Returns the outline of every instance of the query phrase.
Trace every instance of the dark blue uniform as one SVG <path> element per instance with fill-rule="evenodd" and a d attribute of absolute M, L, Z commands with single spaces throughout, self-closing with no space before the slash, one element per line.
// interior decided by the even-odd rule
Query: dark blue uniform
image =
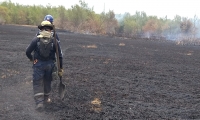
<path fill-rule="evenodd" d="M 39 53 L 39 49 L 38 44 L 37 44 L 40 38 L 35 37 L 32 41 L 31 44 L 27 47 L 26 52 L 26 56 L 32 61 L 33 59 L 34 63 L 32 69 L 33 67 L 33 85 L 34 97 L 36 104 L 37 104 L 44 101 L 44 96 L 47 95 L 47 97 L 50 93 L 51 89 L 52 73 L 54 66 L 55 68 L 55 64 L 56 56 L 55 58 L 56 53 L 55 42 L 53 39 L 54 45 L 53 43 L 53 48 L 50 53 L 49 59 L 43 59 L 43 58 Z M 58 50 L 59 54 L 60 66 L 61 70 L 63 68 L 62 63 L 63 65 L 62 59 L 63 57 L 61 48 L 59 42 L 58 45 Z M 34 52 L 33 56 L 32 57 L 31 53 Z"/>

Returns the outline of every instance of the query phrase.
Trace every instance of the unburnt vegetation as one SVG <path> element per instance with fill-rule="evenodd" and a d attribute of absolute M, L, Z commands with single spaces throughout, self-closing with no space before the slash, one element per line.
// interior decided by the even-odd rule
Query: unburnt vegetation
<path fill-rule="evenodd" d="M 69 31 L 87 34 L 104 35 L 123 37 L 134 38 L 162 39 L 179 40 L 191 40 L 196 41 L 200 37 L 199 32 L 200 25 L 200 21 L 197 15 L 192 18 L 188 18 L 183 16 L 177 15 L 169 19 L 167 15 L 162 15 L 165 17 L 160 18 L 156 16 L 150 16 L 145 13 L 145 11 L 136 11 L 135 14 L 130 14 L 129 12 L 120 14 L 116 14 L 115 11 L 110 10 L 106 12 L 102 10 L 102 13 L 96 13 L 90 5 L 81 0 L 80 0 L 78 4 L 72 5 L 71 8 L 65 8 L 64 5 L 56 6 L 49 4 L 45 6 L 39 5 L 21 5 L 17 3 L 13 3 L 10 1 L 6 1 L 0 2 L 0 24 L 9 24 L 32 25 L 39 25 L 43 19 L 45 15 L 50 14 L 54 17 L 54 23 L 58 29 L 59 28 L 64 29 Z M 125 5 L 120 7 L 126 7 Z"/>

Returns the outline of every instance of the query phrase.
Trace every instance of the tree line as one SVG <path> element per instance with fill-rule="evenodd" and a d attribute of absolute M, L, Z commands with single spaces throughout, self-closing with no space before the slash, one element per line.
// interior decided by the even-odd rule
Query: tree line
<path fill-rule="evenodd" d="M 17 3 L 13 3 L 10 1 L 5 1 L 0 3 L 0 24 L 10 24 L 33 25 L 39 25 L 43 19 L 45 15 L 50 14 L 54 17 L 54 23 L 57 28 L 65 29 L 73 32 L 77 32 L 89 34 L 98 34 L 123 37 L 140 38 L 151 38 L 158 39 L 162 38 L 169 39 L 176 39 L 182 37 L 193 39 L 199 37 L 199 23 L 200 21 L 196 15 L 194 18 L 188 18 L 177 15 L 172 20 L 167 18 L 167 16 L 163 18 L 159 18 L 156 16 L 149 16 L 144 12 L 136 11 L 134 15 L 127 13 L 123 14 L 121 19 L 116 19 L 116 14 L 111 9 L 108 13 L 103 12 L 100 14 L 95 13 L 93 9 L 88 7 L 88 4 L 81 0 L 80 0 L 78 4 L 71 6 L 71 8 L 67 9 L 62 5 L 57 7 L 49 5 L 44 6 L 40 5 L 21 5 Z"/>

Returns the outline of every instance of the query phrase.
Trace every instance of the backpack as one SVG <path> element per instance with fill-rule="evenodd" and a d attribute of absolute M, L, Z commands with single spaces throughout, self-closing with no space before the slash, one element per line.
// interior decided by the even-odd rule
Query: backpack
<path fill-rule="evenodd" d="M 51 38 L 40 38 L 37 43 L 38 48 L 39 52 L 39 55 L 43 58 L 41 59 L 48 60 L 49 60 L 51 50 L 53 50 L 53 39 Z"/>

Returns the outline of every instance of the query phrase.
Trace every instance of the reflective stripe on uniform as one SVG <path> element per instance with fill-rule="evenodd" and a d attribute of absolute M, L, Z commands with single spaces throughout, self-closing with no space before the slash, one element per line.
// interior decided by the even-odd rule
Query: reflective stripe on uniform
<path fill-rule="evenodd" d="M 34 95 L 34 97 L 44 95 L 44 93 L 38 93 Z"/>

